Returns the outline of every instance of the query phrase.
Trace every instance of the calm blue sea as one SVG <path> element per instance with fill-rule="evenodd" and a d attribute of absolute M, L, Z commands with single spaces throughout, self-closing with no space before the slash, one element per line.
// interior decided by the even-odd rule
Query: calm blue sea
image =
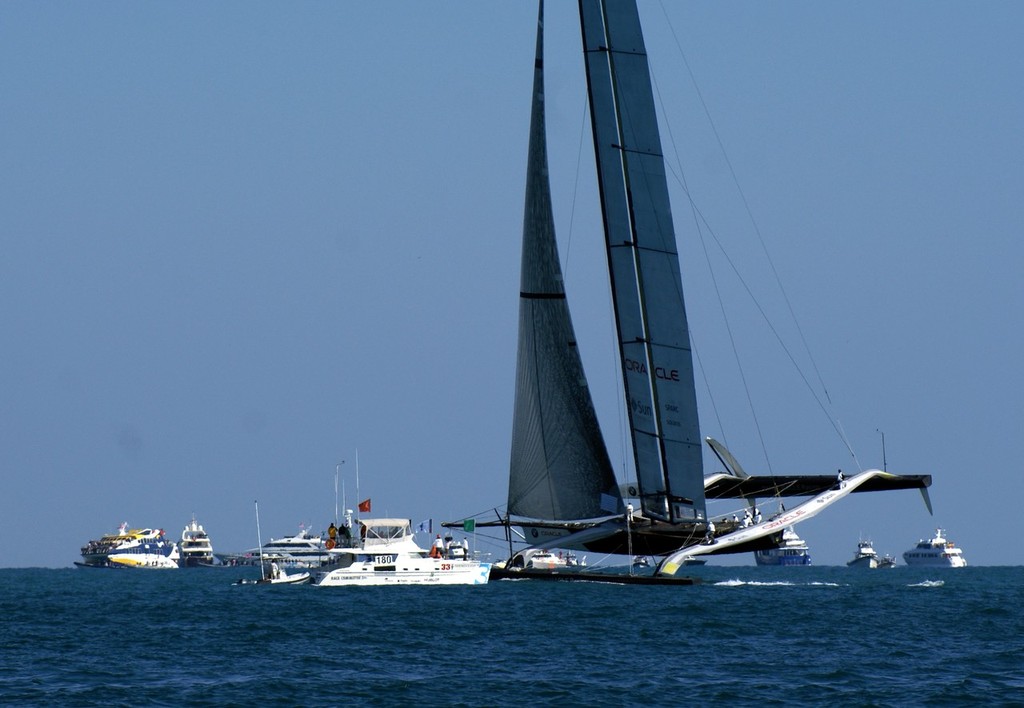
<path fill-rule="evenodd" d="M 707 566 L 693 571 L 705 581 L 695 587 L 640 587 L 597 584 L 500 581 L 482 587 L 320 588 L 309 586 L 232 586 L 246 570 L 118 571 L 67 569 L 0 569 L 0 705 L 210 705 L 272 703 L 291 705 L 678 705 L 683 704 L 894 705 L 1024 704 L 1024 568 L 851 570 L 844 567 L 774 568 Z"/>

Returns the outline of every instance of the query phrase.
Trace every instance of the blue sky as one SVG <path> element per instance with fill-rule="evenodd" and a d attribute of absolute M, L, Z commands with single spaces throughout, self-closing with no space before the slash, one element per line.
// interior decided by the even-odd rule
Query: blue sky
<path fill-rule="evenodd" d="M 259 499 L 264 538 L 331 523 L 339 461 L 349 507 L 354 506 L 358 449 L 360 497 L 372 497 L 374 514 L 452 520 L 503 504 L 507 488 L 518 302 L 519 249 L 536 9 L 534 3 L 157 3 L 5 3 L 0 6 L 0 399 L 0 566 L 70 566 L 81 544 L 127 522 L 178 533 L 194 512 L 223 552 L 255 546 L 253 500 Z M 933 474 L 934 519 L 914 492 L 858 495 L 799 528 L 817 564 L 845 563 L 863 535 L 881 552 L 900 553 L 941 524 L 974 564 L 1021 564 L 1024 552 L 1015 539 L 1024 417 L 1020 371 L 1024 195 L 1024 55 L 1019 46 L 1024 10 L 1015 3 L 640 3 L 659 96 L 665 154 L 709 226 L 700 239 L 681 186 L 671 185 L 688 306 L 700 360 L 702 429 L 722 440 L 752 472 L 828 473 L 882 465 L 881 431 L 891 471 Z M 552 189 L 573 319 L 614 463 L 623 465 L 621 416 L 575 3 L 548 3 L 546 68 Z M 764 257 L 763 239 L 813 358 L 812 364 Z M 801 367 L 799 374 L 751 303 L 748 287 Z M 822 408 L 838 421 L 857 457 L 853 461 Z M 689 77 L 692 70 L 714 130 Z M 738 355 L 721 321 L 724 308 Z"/>

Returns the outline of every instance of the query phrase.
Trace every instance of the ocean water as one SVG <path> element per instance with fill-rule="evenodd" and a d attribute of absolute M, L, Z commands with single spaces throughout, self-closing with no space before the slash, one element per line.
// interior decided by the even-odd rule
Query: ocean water
<path fill-rule="evenodd" d="M 0 576 L 0 705 L 235 705 L 265 703 L 289 705 L 655 705 L 714 704 L 903 706 L 907 705 L 1024 704 L 1024 568 L 850 570 L 844 567 L 774 568 L 709 566 L 687 570 L 704 581 L 692 588 L 500 580 L 481 587 L 334 588 L 232 585 L 247 569 L 198 569 L 175 571 L 119 571 L 67 569 L 4 569 Z"/>

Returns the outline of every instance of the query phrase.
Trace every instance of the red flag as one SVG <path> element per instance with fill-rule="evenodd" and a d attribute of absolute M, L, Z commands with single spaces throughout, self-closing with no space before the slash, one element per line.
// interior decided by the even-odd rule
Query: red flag
<path fill-rule="evenodd" d="M 358 504 L 358 511 L 368 513 L 371 511 L 371 500 L 368 498 Z"/>

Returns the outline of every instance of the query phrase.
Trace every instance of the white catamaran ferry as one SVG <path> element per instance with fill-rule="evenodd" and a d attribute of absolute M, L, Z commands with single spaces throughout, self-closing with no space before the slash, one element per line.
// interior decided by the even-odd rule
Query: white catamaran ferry
<path fill-rule="evenodd" d="M 332 560 L 321 568 L 314 583 L 321 586 L 397 585 L 402 584 L 452 585 L 482 585 L 488 582 L 491 564 L 461 557 L 432 556 L 430 552 L 418 546 L 414 540 L 410 519 L 379 518 L 359 520 L 361 544 L 355 548 L 336 548 L 331 551 Z"/>
<path fill-rule="evenodd" d="M 89 541 L 81 550 L 83 561 L 74 563 L 80 567 L 177 569 L 179 557 L 178 545 L 166 537 L 163 529 L 128 529 L 127 523 L 123 523 L 116 534 L 108 534 L 97 540 Z"/>

